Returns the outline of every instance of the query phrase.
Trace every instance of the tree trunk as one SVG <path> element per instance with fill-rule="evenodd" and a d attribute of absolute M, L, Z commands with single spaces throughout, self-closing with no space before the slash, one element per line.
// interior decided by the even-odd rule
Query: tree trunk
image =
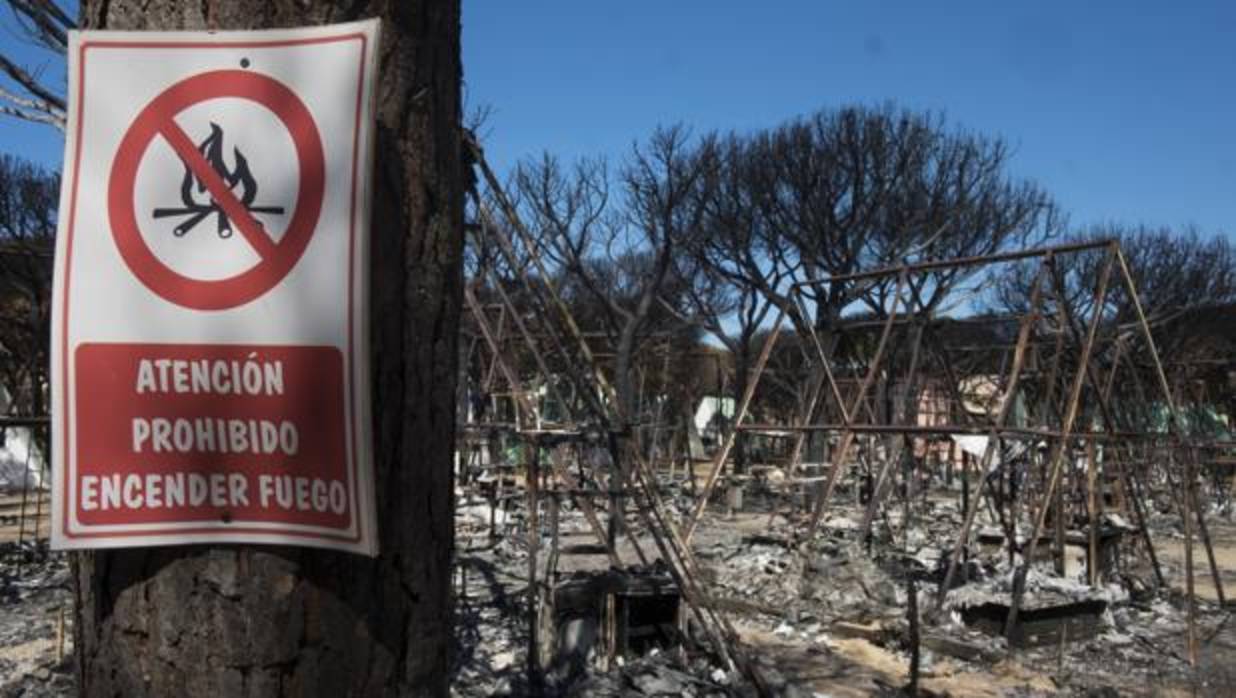
<path fill-rule="evenodd" d="M 614 348 L 614 385 L 617 402 L 616 406 L 618 425 L 614 425 L 624 430 L 636 422 L 636 392 L 632 375 L 634 371 L 636 342 L 636 337 L 641 321 L 629 320 L 623 325 Z"/>
<path fill-rule="evenodd" d="M 253 696 L 446 695 L 451 636 L 450 565 L 453 549 L 452 454 L 454 439 L 457 327 L 461 301 L 463 171 L 460 126 L 460 0 L 333 3 L 322 0 L 82 0 L 82 26 L 97 29 L 217 29 L 291 27 L 381 16 L 372 264 L 375 466 L 381 556 L 374 558 L 293 547 L 226 545 L 143 548 L 78 554 L 75 563 L 80 690 L 86 696 Z"/>
<path fill-rule="evenodd" d="M 751 359 L 750 338 L 745 335 L 741 337 L 735 357 L 735 378 L 733 388 L 730 393 L 734 401 L 734 418 L 738 417 L 737 411 L 747 389 L 750 378 Z M 738 474 L 747 474 L 748 468 L 747 433 L 740 431 L 736 431 L 734 447 L 734 472 Z M 735 421 L 729 425 L 731 429 L 737 430 L 739 422 Z"/>
<path fill-rule="evenodd" d="M 630 319 L 623 327 L 614 350 L 614 383 L 615 387 L 617 422 L 611 425 L 609 440 L 610 452 L 613 468 L 609 485 L 610 494 L 609 498 L 610 508 L 607 530 L 608 543 L 615 546 L 618 538 L 625 533 L 625 498 L 620 492 L 625 489 L 630 473 L 630 467 L 627 449 L 635 435 L 633 428 L 636 421 L 635 406 L 635 391 L 632 376 L 634 362 L 635 340 L 638 322 Z"/>

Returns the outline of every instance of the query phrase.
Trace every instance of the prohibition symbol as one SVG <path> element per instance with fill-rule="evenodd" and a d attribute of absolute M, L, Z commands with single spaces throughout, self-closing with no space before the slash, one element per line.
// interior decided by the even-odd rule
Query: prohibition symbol
<path fill-rule="evenodd" d="M 321 137 L 307 107 L 289 88 L 271 77 L 241 70 L 221 70 L 194 75 L 165 89 L 140 112 L 121 141 L 112 166 L 108 188 L 108 209 L 113 238 L 126 265 L 147 288 L 171 303 L 198 310 L 222 310 L 245 304 L 267 293 L 287 275 L 302 256 L 314 232 L 321 211 L 325 174 Z M 270 110 L 286 128 L 294 146 L 299 166 L 296 205 L 281 240 L 275 241 L 253 215 L 254 208 L 238 198 L 227 181 L 173 118 L 185 109 L 208 100 L 230 97 L 250 100 Z M 162 137 L 211 196 L 211 209 L 220 217 L 220 232 L 236 230 L 261 260 L 245 271 L 227 278 L 210 280 L 194 278 L 172 269 L 154 254 L 142 236 L 135 209 L 134 195 L 139 164 L 156 137 Z"/>

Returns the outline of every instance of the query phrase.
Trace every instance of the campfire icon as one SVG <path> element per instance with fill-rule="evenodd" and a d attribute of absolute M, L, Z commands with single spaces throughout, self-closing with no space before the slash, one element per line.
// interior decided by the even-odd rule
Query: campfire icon
<path fill-rule="evenodd" d="M 250 170 L 248 161 L 238 148 L 233 147 L 234 167 L 229 171 L 224 160 L 224 132 L 220 126 L 212 122 L 210 135 L 197 145 L 197 149 L 229 188 L 239 193 L 238 200 L 249 212 L 279 215 L 284 213 L 283 206 L 254 205 L 258 190 L 258 185 Z M 229 238 L 232 234 L 232 224 L 227 215 L 208 193 L 205 197 L 205 202 L 199 202 L 197 196 L 206 192 L 207 187 L 192 171 L 188 164 L 182 160 L 185 170 L 180 189 L 180 195 L 183 206 L 178 208 L 155 208 L 152 212 L 153 218 L 187 217 L 172 230 L 175 236 L 182 237 L 212 214 L 216 217 L 217 233 L 220 238 Z"/>

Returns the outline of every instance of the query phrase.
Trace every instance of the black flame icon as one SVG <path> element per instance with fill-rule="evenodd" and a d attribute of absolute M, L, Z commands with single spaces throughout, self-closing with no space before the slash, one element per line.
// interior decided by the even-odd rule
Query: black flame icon
<path fill-rule="evenodd" d="M 212 122 L 210 135 L 196 147 L 226 185 L 234 192 L 239 191 L 238 201 L 250 212 L 280 215 L 284 213 L 284 208 L 280 206 L 254 205 L 258 189 L 258 185 L 249 168 L 248 161 L 238 148 L 233 147 L 234 167 L 229 171 L 223 157 L 223 145 L 224 133 L 221 127 Z M 182 208 L 155 208 L 152 213 L 154 218 L 175 217 L 187 217 L 172 230 L 175 236 L 182 237 L 212 214 L 216 215 L 217 233 L 221 239 L 232 236 L 232 223 L 222 209 L 207 192 L 204 204 L 196 197 L 206 192 L 206 186 L 193 172 L 187 163 L 182 159 L 185 170 L 180 189 Z"/>

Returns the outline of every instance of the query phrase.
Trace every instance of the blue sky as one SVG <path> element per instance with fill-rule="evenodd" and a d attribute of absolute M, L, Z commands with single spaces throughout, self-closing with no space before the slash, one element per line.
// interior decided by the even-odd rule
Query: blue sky
<path fill-rule="evenodd" d="M 500 168 L 546 149 L 567 157 L 602 154 L 616 159 L 659 124 L 683 122 L 699 130 L 748 130 L 775 125 L 786 118 L 841 104 L 893 102 L 903 107 L 943 111 L 953 124 L 1005 138 L 1017 149 L 1012 172 L 1035 180 L 1054 193 L 1078 226 L 1107 220 L 1173 225 L 1196 223 L 1206 232 L 1236 232 L 1236 2 L 895 2 L 730 2 L 626 0 L 622 2 L 464 0 L 464 57 L 467 102 L 493 108 L 486 130 L 490 159 Z M 62 155 L 62 143 L 56 131 L 0 118 L 0 149 L 54 165 Z M 11 32 L 0 30 L 6 50 L 17 41 Z M 60 71 L 54 60 L 42 58 L 53 75 Z"/>
<path fill-rule="evenodd" d="M 685 122 L 700 130 L 747 130 L 774 125 L 785 118 L 840 104 L 893 102 L 904 107 L 943 111 L 952 123 L 1005 138 L 1016 148 L 1013 173 L 1036 180 L 1056 195 L 1078 225 L 1109 220 L 1174 225 L 1197 223 L 1205 232 L 1236 232 L 1236 3 L 1226 2 L 844 2 L 628 2 L 465 2 L 464 33 L 465 78 L 469 103 L 490 105 L 495 111 L 488 124 L 488 152 L 499 167 L 546 148 L 564 155 L 605 154 L 619 158 L 659 123 Z"/>

